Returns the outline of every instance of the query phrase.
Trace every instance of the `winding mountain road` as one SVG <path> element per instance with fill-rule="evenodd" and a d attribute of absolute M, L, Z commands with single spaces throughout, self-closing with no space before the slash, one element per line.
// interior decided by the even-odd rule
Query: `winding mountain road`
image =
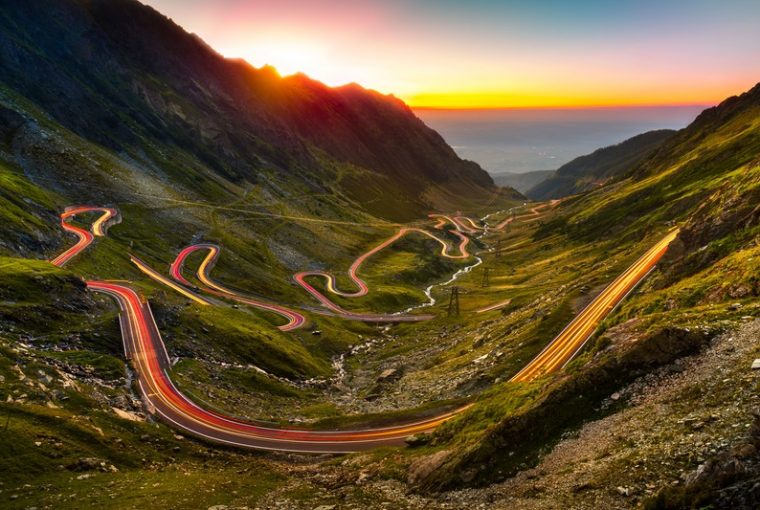
<path fill-rule="evenodd" d="M 227 298 L 250 306 L 277 314 L 286 319 L 287 323 L 277 327 L 283 331 L 290 331 L 304 326 L 307 322 L 306 317 L 299 312 L 278 304 L 242 295 L 217 283 L 210 278 L 209 274 L 219 255 L 220 250 L 218 246 L 206 243 L 189 246 L 180 251 L 170 268 L 172 278 L 183 285 L 191 287 L 192 283 L 184 277 L 182 273 L 186 258 L 191 254 L 197 251 L 208 251 L 195 274 L 202 283 L 204 291 L 217 296 Z"/>
<path fill-rule="evenodd" d="M 213 304 L 203 297 L 185 287 L 174 282 L 149 266 L 145 262 L 134 256 L 130 256 L 130 261 L 138 267 L 142 272 L 155 281 L 171 288 L 184 296 L 201 305 L 207 306 Z"/>
<path fill-rule="evenodd" d="M 421 420 L 385 427 L 356 430 L 312 430 L 300 428 L 277 428 L 239 419 L 200 407 L 179 391 L 169 377 L 169 357 L 149 305 L 131 288 L 121 283 L 93 280 L 86 283 L 91 291 L 103 293 L 115 299 L 121 311 L 119 316 L 126 357 L 131 360 L 137 374 L 140 390 L 150 412 L 155 413 L 171 425 L 190 434 L 213 442 L 247 448 L 309 453 L 347 453 L 382 446 L 403 444 L 405 438 L 412 434 L 429 431 L 469 408 L 470 404 Z M 618 277 L 597 297 L 534 359 L 510 380 L 514 382 L 527 382 L 562 368 L 577 354 L 602 321 L 655 266 L 679 232 L 675 228 Z M 421 233 L 438 241 L 442 246 L 441 255 L 452 258 L 469 257 L 466 247 L 469 239 L 460 233 L 459 255 L 450 255 L 449 243 L 421 229 L 403 228 L 395 235 L 355 260 L 348 273 L 359 289 L 352 293 L 341 292 L 336 287 L 334 277 L 326 273 L 300 273 L 302 284 L 313 289 L 312 295 L 325 297 L 303 280 L 307 275 L 326 277 L 330 291 L 348 297 L 362 296 L 368 292 L 368 287 L 356 274 L 366 259 L 411 232 Z M 211 280 L 207 275 L 220 250 L 215 245 L 203 244 L 185 247 L 171 266 L 171 275 L 178 283 L 189 287 L 193 286 L 182 274 L 183 263 L 189 254 L 199 250 L 209 251 L 197 271 L 198 279 L 215 295 L 239 300 L 243 297 Z M 83 212 L 98 211 L 105 212 L 91 227 L 94 235 L 104 235 L 107 222 L 118 213 L 113 209 L 86 207 L 68 209 L 62 216 L 62 227 L 80 236 L 80 242 L 50 262 L 60 266 L 93 241 L 90 232 L 67 224 L 64 219 Z M 304 316 L 280 306 L 245 298 L 247 303 L 278 313 L 290 321 L 280 329 L 300 327 Z M 149 276 L 156 278 L 155 272 L 133 256 L 133 261 Z"/>
<path fill-rule="evenodd" d="M 324 431 L 295 428 L 276 428 L 238 419 L 200 407 L 182 394 L 172 382 L 168 374 L 170 363 L 166 349 L 148 304 L 144 302 L 136 292 L 125 285 L 101 281 L 87 281 L 90 290 L 107 294 L 116 300 L 121 310 L 120 316 L 121 330 L 127 357 L 132 360 L 142 395 L 149 409 L 177 428 L 195 436 L 218 443 L 256 449 L 311 453 L 346 453 L 374 448 L 380 446 L 401 445 L 409 435 L 432 430 L 445 421 L 468 408 L 464 406 L 442 414 L 421 420 L 393 426 L 360 430 L 340 430 Z"/>
<path fill-rule="evenodd" d="M 74 234 L 79 238 L 76 244 L 71 247 L 50 261 L 54 265 L 58 267 L 62 267 L 72 258 L 88 247 L 93 242 L 94 236 L 103 237 L 110 221 L 117 217 L 118 213 L 116 209 L 110 208 L 86 206 L 73 206 L 68 208 L 60 215 L 61 227 L 65 230 Z M 89 212 L 102 212 L 101 216 L 96 219 L 92 224 L 90 230 L 85 229 L 72 225 L 67 222 L 68 219 L 80 214 L 88 213 Z"/>
<path fill-rule="evenodd" d="M 454 226 L 457 232 L 469 234 L 475 234 L 483 230 L 483 227 L 478 226 L 476 222 L 470 218 L 465 216 L 452 216 L 436 213 L 427 215 L 438 222 L 433 227 L 440 230 L 448 223 Z"/>
<path fill-rule="evenodd" d="M 295 281 L 325 307 L 342 317 L 369 322 L 413 322 L 433 319 L 433 315 L 408 315 L 356 313 L 345 310 L 331 300 L 307 281 L 308 277 L 320 277 L 326 280 L 326 287 L 329 292 L 347 298 L 356 298 L 366 295 L 369 290 L 368 286 L 358 275 L 358 271 L 367 259 L 391 245 L 403 237 L 414 233 L 429 237 L 441 245 L 440 255 L 446 258 L 455 259 L 465 259 L 471 256 L 467 249 L 470 240 L 467 236 L 456 230 L 448 231 L 461 239 L 458 248 L 459 254 L 455 255 L 450 253 L 452 248 L 448 242 L 425 230 L 417 228 L 405 227 L 400 229 L 397 233 L 357 258 L 348 269 L 348 276 L 359 289 L 353 292 L 346 292 L 338 289 L 336 280 L 333 274 L 320 271 L 308 271 L 300 272 L 294 275 Z"/>
<path fill-rule="evenodd" d="M 548 202 L 538 205 L 531 208 L 529 213 L 518 216 L 512 215 L 505 219 L 495 226 L 490 228 L 493 230 L 501 230 L 515 221 L 520 220 L 527 222 L 538 220 L 542 211 L 548 208 L 556 208 L 562 201 L 562 199 L 553 199 Z"/>

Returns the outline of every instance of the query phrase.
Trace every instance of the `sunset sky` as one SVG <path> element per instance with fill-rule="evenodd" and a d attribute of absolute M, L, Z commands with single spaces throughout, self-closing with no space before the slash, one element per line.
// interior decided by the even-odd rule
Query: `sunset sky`
<path fill-rule="evenodd" d="M 709 104 L 752 87 L 760 78 L 760 0 L 649 0 L 627 1 L 589 0 L 462 1 L 448 0 L 143 0 L 202 38 L 226 57 L 242 57 L 257 67 L 269 63 L 285 75 L 301 71 L 332 86 L 353 82 L 397 96 L 416 107 L 471 108 L 498 107 L 555 107 L 672 104 Z"/>

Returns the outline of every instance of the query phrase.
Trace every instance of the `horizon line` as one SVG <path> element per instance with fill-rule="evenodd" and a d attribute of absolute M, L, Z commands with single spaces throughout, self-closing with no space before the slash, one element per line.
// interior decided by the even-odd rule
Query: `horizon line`
<path fill-rule="evenodd" d="M 721 101 L 713 102 L 668 103 L 621 104 L 599 105 L 555 105 L 543 106 L 539 105 L 533 106 L 474 106 L 470 107 L 464 106 L 460 107 L 456 106 L 449 107 L 445 106 L 431 106 L 406 104 L 413 110 L 452 111 L 503 111 L 526 110 L 594 110 L 617 109 L 654 108 L 686 108 L 691 107 L 710 108 L 718 105 Z"/>

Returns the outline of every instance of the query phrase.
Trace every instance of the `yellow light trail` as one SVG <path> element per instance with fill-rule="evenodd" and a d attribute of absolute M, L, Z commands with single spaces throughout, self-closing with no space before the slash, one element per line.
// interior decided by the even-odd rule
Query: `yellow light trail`
<path fill-rule="evenodd" d="M 184 296 L 202 305 L 212 305 L 209 301 L 167 278 L 151 268 L 137 257 L 130 256 L 130 259 L 141 271 L 152 279 L 169 287 Z"/>
<path fill-rule="evenodd" d="M 674 229 L 641 257 L 623 273 L 617 278 L 578 315 L 572 320 L 568 326 L 527 365 L 514 376 L 511 381 L 527 382 L 565 366 L 580 350 L 602 321 L 614 308 L 652 269 L 667 250 L 669 245 L 678 235 L 679 229 Z"/>

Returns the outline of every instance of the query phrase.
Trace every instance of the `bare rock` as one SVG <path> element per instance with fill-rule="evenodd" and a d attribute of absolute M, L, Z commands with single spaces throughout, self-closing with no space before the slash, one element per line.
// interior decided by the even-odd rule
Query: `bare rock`
<path fill-rule="evenodd" d="M 145 420 L 143 417 L 135 413 L 121 409 L 117 407 L 112 407 L 113 412 L 120 418 L 135 422 L 141 422 Z"/>
<path fill-rule="evenodd" d="M 377 383 L 388 382 L 398 379 L 401 375 L 401 371 L 396 368 L 389 368 L 380 373 L 377 379 Z"/>
<path fill-rule="evenodd" d="M 66 469 L 77 472 L 92 471 L 96 470 L 104 472 L 114 472 L 119 471 L 113 466 L 108 464 L 105 460 L 93 457 L 82 457 L 75 462 L 66 466 Z"/>
<path fill-rule="evenodd" d="M 420 433 L 409 436 L 405 439 L 405 443 L 410 447 L 415 447 L 424 445 L 429 443 L 431 439 L 431 435 L 424 433 Z"/>
<path fill-rule="evenodd" d="M 433 472 L 439 468 L 448 460 L 452 453 L 450 450 L 441 450 L 431 455 L 419 458 L 409 466 L 408 475 L 407 479 L 410 484 L 414 485 L 426 478 Z"/>

